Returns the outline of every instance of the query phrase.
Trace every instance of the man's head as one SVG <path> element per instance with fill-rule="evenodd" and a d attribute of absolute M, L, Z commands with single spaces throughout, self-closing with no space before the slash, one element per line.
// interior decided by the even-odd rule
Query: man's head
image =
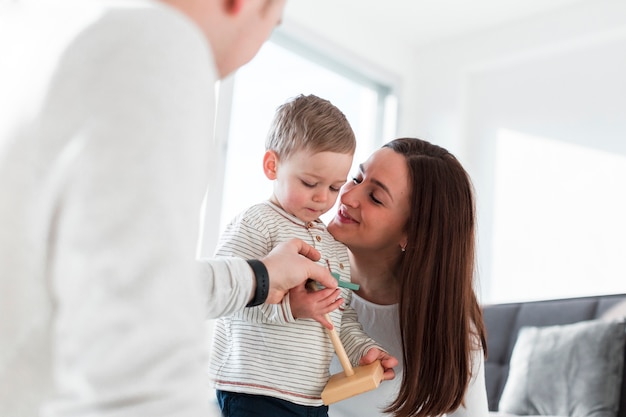
<path fill-rule="evenodd" d="M 184 13 L 197 24 L 199 28 L 205 35 L 211 47 L 220 78 L 224 78 L 252 59 L 271 34 L 273 29 L 281 22 L 283 10 L 286 4 L 286 0 L 161 0 Z"/>

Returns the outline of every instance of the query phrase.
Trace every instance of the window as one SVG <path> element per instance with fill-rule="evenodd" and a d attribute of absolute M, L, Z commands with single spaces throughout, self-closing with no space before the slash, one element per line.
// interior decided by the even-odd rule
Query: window
<path fill-rule="evenodd" d="M 357 148 L 354 160 L 354 167 L 367 158 L 371 152 L 395 134 L 395 100 L 390 87 L 365 76 L 348 66 L 332 59 L 280 32 L 276 32 L 250 63 L 240 69 L 229 83 L 224 83 L 220 88 L 231 90 L 225 94 L 232 99 L 226 154 L 221 221 L 221 231 L 235 215 L 251 205 L 270 198 L 273 184 L 263 175 L 262 166 L 265 138 L 277 107 L 298 94 L 313 94 L 330 101 L 344 113 L 355 131 L 357 139 Z M 334 209 L 326 214 L 326 220 L 332 217 Z"/>

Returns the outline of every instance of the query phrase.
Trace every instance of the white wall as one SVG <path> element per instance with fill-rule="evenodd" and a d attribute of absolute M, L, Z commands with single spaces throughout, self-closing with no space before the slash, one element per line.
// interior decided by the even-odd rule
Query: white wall
<path fill-rule="evenodd" d="M 508 278 L 491 276 L 492 253 L 495 150 L 496 131 L 501 128 L 578 144 L 587 147 L 626 155 L 626 3 L 622 0 L 598 0 L 591 2 L 584 2 L 471 35 L 451 39 L 414 50 L 400 40 L 391 41 L 372 30 L 370 38 L 354 38 L 348 28 L 340 33 L 316 32 L 321 38 L 333 40 L 336 48 L 345 50 L 383 70 L 396 75 L 400 92 L 398 135 L 417 136 L 437 143 L 454 152 L 468 169 L 476 185 L 479 209 L 479 259 L 483 300 L 492 301 L 490 288 L 493 281 Z M 612 278 L 617 282 L 625 281 L 624 287 L 617 285 L 616 290 L 626 291 L 626 268 L 620 275 Z M 626 256 L 626 243 L 619 249 Z"/>
<path fill-rule="evenodd" d="M 479 260 L 483 297 L 487 301 L 492 300 L 492 281 L 512 278 L 492 275 L 494 200 L 496 136 L 498 129 L 508 129 L 626 155 L 626 1 L 598 1 L 578 5 L 457 40 L 452 40 L 417 51 L 419 70 L 415 72 L 417 88 L 413 93 L 418 99 L 413 118 L 404 122 L 402 129 L 442 144 L 456 153 L 470 172 L 477 190 L 479 215 Z M 562 293 L 546 293 L 546 297 L 576 295 L 561 287 Z M 622 268 L 621 273 L 611 277 L 614 283 L 624 281 L 626 270 Z M 616 189 L 616 193 L 626 193 L 626 178 L 622 190 Z M 626 243 L 621 251 L 626 255 Z M 626 283 L 620 290 L 626 291 Z M 591 274 L 589 280 L 597 279 Z"/>
<path fill-rule="evenodd" d="M 599 0 L 594 2 L 585 2 L 554 12 L 527 19 L 502 27 L 432 45 L 415 52 L 417 66 L 413 74 L 416 87 L 412 94 L 418 97 L 416 107 L 411 109 L 415 117 L 403 121 L 402 129 L 440 140 L 448 146 L 467 148 L 465 128 L 466 116 L 466 94 L 471 82 L 469 78 L 485 73 L 531 64 L 543 58 L 555 57 L 547 66 L 558 65 L 577 53 L 582 57 L 598 49 L 603 48 L 614 51 L 614 55 L 623 57 L 625 53 L 619 41 L 624 39 L 626 28 L 626 3 L 621 0 Z M 621 84 L 625 81 L 616 74 L 609 78 L 599 81 L 606 85 Z M 572 90 L 586 89 L 588 83 L 584 80 Z M 523 89 L 528 80 L 514 80 Z M 562 103 L 570 102 L 570 96 L 564 96 Z M 532 83 L 542 78 L 540 73 Z M 562 73 L 567 76 L 571 69 Z"/>

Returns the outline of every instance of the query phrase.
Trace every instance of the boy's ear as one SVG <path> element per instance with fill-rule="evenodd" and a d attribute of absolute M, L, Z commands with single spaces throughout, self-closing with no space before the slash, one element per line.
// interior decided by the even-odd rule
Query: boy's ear
<path fill-rule="evenodd" d="M 263 159 L 263 170 L 267 178 L 271 180 L 276 180 L 276 174 L 278 162 L 278 156 L 275 151 L 269 150 L 265 152 Z"/>

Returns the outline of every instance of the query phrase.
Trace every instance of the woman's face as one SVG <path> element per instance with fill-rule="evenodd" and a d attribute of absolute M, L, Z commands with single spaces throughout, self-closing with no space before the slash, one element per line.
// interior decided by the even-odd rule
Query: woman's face
<path fill-rule="evenodd" d="M 347 245 L 353 253 L 362 250 L 376 250 L 381 256 L 385 253 L 401 253 L 401 247 L 406 246 L 406 236 L 404 228 L 409 216 L 409 199 L 410 195 L 408 167 L 404 156 L 388 148 L 383 148 L 376 151 L 365 163 L 361 164 L 358 174 L 341 188 L 338 214 L 329 222 L 328 229 L 337 240 Z"/>

